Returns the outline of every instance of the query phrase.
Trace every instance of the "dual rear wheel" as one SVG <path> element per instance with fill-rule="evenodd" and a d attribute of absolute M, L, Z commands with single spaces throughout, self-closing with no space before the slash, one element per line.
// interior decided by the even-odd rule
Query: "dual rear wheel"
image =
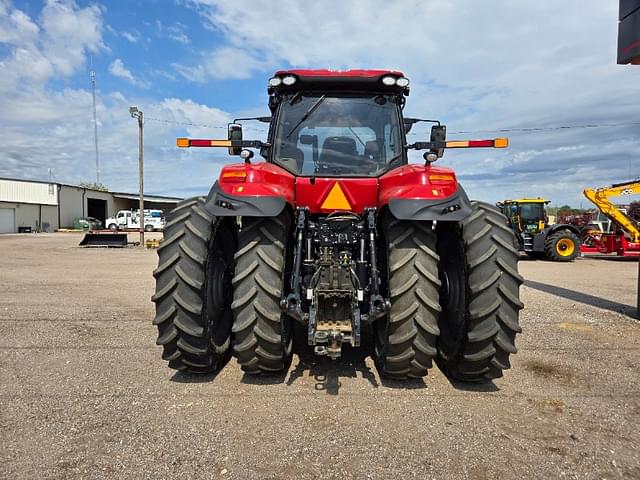
<path fill-rule="evenodd" d="M 290 320 L 281 314 L 279 303 L 284 283 L 285 255 L 290 219 L 285 215 L 275 218 L 244 218 L 242 227 L 239 231 L 234 218 L 216 219 L 205 210 L 203 198 L 193 198 L 183 202 L 170 213 L 164 231 L 164 240 L 158 250 L 159 266 L 154 272 L 156 280 L 156 292 L 152 299 L 156 306 L 155 324 L 158 328 L 157 344 L 163 346 L 163 358 L 169 362 L 169 367 L 191 373 L 203 373 L 216 372 L 222 368 L 233 351 L 243 369 L 248 373 L 275 372 L 283 370 L 288 364 L 291 352 L 291 335 Z"/>
<path fill-rule="evenodd" d="M 205 373 L 217 371 L 224 365 L 228 357 L 230 341 L 230 331 L 233 320 L 231 308 L 231 281 L 234 266 L 233 257 L 237 240 L 235 226 L 231 220 L 217 221 L 203 208 L 203 198 L 194 198 L 182 202 L 171 212 L 164 230 L 164 240 L 158 250 L 159 264 L 154 273 L 156 280 L 156 292 L 151 299 L 156 305 L 156 315 L 153 323 L 158 327 L 157 343 L 163 347 L 163 359 L 167 360 L 171 368 L 194 373 Z"/>
<path fill-rule="evenodd" d="M 504 369 L 510 368 L 509 355 L 516 352 L 515 335 L 521 331 L 518 321 L 519 310 L 524 307 L 519 298 L 519 287 L 523 281 L 517 270 L 518 253 L 514 235 L 507 225 L 506 218 L 493 206 L 480 202 L 472 202 L 472 214 L 460 224 L 442 223 L 434 229 L 431 223 L 392 221 L 384 228 L 388 253 L 388 289 L 392 305 L 388 318 L 378 323 L 376 339 L 376 362 L 381 373 L 394 378 L 417 377 L 424 376 L 433 359 L 447 376 L 463 381 L 478 382 L 500 377 Z"/>

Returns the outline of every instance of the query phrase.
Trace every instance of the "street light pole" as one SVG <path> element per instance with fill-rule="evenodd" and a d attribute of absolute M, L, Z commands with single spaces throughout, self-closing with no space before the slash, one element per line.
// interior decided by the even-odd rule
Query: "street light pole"
<path fill-rule="evenodd" d="M 139 203 L 139 219 L 138 217 L 139 224 L 140 246 L 144 247 L 144 191 L 143 158 L 143 112 L 136 107 L 133 106 L 128 109 L 132 117 L 137 119 L 139 128 Z"/>

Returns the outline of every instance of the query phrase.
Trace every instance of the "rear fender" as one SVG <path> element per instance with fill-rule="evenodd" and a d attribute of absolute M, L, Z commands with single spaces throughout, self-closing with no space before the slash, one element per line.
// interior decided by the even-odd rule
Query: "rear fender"
<path fill-rule="evenodd" d="M 396 218 L 402 220 L 431 221 L 450 221 L 457 222 L 462 220 L 471 214 L 471 205 L 466 193 L 455 177 L 455 173 L 449 169 L 418 165 L 406 165 L 380 177 L 380 206 L 388 205 L 391 214 Z"/>
<path fill-rule="evenodd" d="M 219 180 L 215 182 L 207 197 L 204 207 L 210 214 L 220 217 L 237 216 L 257 217 L 258 216 L 271 217 L 279 215 L 284 209 L 287 204 L 293 206 L 295 192 L 293 175 L 278 166 L 262 162 L 254 164 L 235 164 L 224 167 L 220 174 Z"/>
<path fill-rule="evenodd" d="M 567 224 L 555 224 L 557 225 L 552 225 L 545 228 L 544 233 L 548 236 L 561 230 L 568 230 L 580 238 L 581 234 L 580 230 L 575 225 Z"/>

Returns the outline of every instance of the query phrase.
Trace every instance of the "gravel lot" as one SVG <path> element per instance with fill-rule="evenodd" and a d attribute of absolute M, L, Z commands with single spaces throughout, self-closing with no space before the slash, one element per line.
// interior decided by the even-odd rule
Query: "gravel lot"
<path fill-rule="evenodd" d="M 494 384 L 474 387 L 450 383 L 435 367 L 424 381 L 404 383 L 381 380 L 366 352 L 349 350 L 337 363 L 314 357 L 306 350 L 294 357 L 290 371 L 278 378 L 246 378 L 233 359 L 217 377 L 191 377 L 171 372 L 159 357 L 151 299 L 156 251 L 139 249 L 78 249 L 79 234 L 0 235 L 0 379 L 0 478 L 320 478 L 640 478 L 640 323 L 634 319 L 637 263 L 583 258 L 569 265 L 523 260 L 519 268 L 527 281 L 521 292 L 526 307 L 521 316 L 523 330 L 511 370 Z"/>

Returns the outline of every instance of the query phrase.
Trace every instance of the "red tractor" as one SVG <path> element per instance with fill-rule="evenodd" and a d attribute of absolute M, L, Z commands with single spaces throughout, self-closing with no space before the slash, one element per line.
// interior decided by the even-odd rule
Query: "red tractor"
<path fill-rule="evenodd" d="M 277 72 L 268 85 L 270 116 L 254 119 L 270 123 L 267 141 L 245 140 L 238 120 L 229 126 L 228 140 L 177 139 L 178 147 L 225 147 L 244 161 L 225 166 L 207 196 L 183 201 L 168 217 L 155 274 L 157 342 L 171 368 L 195 374 L 219 371 L 232 352 L 246 374 L 276 373 L 288 368 L 292 353 L 292 323 L 301 323 L 316 354 L 339 358 L 343 344 L 360 347 L 363 327 L 374 334 L 374 360 L 381 375 L 399 379 L 425 376 L 434 359 L 445 374 L 462 381 L 483 381 L 499 377 L 509 365 L 509 355 L 516 352 L 515 335 L 521 331 L 518 320 L 520 308 L 517 242 L 502 213 L 490 204 L 469 200 L 452 170 L 431 166 L 447 148 L 507 147 L 507 139 L 446 141 L 446 127 L 435 121 L 403 117 L 403 110 L 410 82 L 401 72 L 385 70 L 290 70 Z M 407 144 L 406 134 L 416 122 L 433 122 L 430 140 Z M 408 164 L 408 149 L 424 150 L 425 164 Z M 264 160 L 254 162 L 251 148 L 258 149 Z"/>

